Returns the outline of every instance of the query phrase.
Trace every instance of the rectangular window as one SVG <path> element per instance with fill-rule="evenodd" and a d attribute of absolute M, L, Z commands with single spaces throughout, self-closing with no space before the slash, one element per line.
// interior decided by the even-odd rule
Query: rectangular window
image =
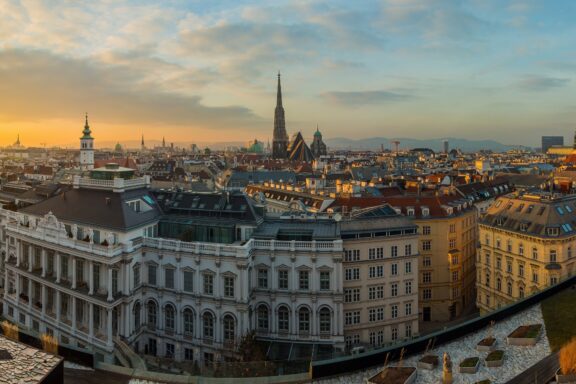
<path fill-rule="evenodd" d="M 345 288 L 344 291 L 344 295 L 345 301 L 346 303 L 359 302 L 360 300 L 360 288 Z"/>
<path fill-rule="evenodd" d="M 452 272 L 452 280 L 453 282 L 457 282 L 459 279 L 459 270 L 458 272 L 457 270 Z"/>
<path fill-rule="evenodd" d="M 410 274 L 412 272 L 411 263 L 412 262 L 406 262 L 405 265 L 405 274 Z"/>
<path fill-rule="evenodd" d="M 398 267 L 397 263 L 393 263 L 391 266 L 391 275 L 393 276 L 397 276 L 398 274 Z"/>
<path fill-rule="evenodd" d="M 369 311 L 369 322 L 373 322 L 382 321 L 384 320 L 384 309 L 383 307 L 379 307 L 377 308 L 370 308 Z"/>
<path fill-rule="evenodd" d="M 288 289 L 288 270 L 279 270 L 278 273 L 278 288 L 283 290 Z"/>
<path fill-rule="evenodd" d="M 431 257 L 429 256 L 425 256 L 423 259 L 423 266 L 426 267 L 430 267 L 431 265 Z"/>
<path fill-rule="evenodd" d="M 133 282 L 134 288 L 140 286 L 140 267 L 139 265 L 135 265 L 133 268 Z"/>
<path fill-rule="evenodd" d="M 381 265 L 377 266 L 370 266 L 369 269 L 369 278 L 374 278 L 383 277 L 384 273 L 384 267 Z"/>
<path fill-rule="evenodd" d="M 391 308 L 391 318 L 394 319 L 398 317 L 398 305 L 392 305 Z"/>
<path fill-rule="evenodd" d="M 432 297 L 432 293 L 431 289 L 427 288 L 425 289 L 423 289 L 423 300 L 430 300 Z"/>
<path fill-rule="evenodd" d="M 359 280 L 360 278 L 360 272 L 359 268 L 347 268 L 345 271 L 345 280 L 348 281 L 355 280 Z"/>
<path fill-rule="evenodd" d="M 268 270 L 264 268 L 259 268 L 257 274 L 258 272 L 258 288 L 263 289 L 267 289 L 268 287 Z"/>
<path fill-rule="evenodd" d="M 407 244 L 406 246 L 405 244 L 405 254 L 406 256 L 410 256 L 412 253 L 412 251 L 411 244 Z"/>
<path fill-rule="evenodd" d="M 454 224 L 450 224 L 449 228 L 449 232 L 451 233 L 455 233 L 456 231 L 456 225 Z"/>
<path fill-rule="evenodd" d="M 391 295 L 392 297 L 396 297 L 398 294 L 398 284 L 396 283 L 392 283 L 391 286 Z"/>
<path fill-rule="evenodd" d="M 382 299 L 384 298 L 384 288 L 383 284 L 378 286 L 373 286 L 369 287 L 369 300 L 373 300 Z"/>
<path fill-rule="evenodd" d="M 148 265 L 148 284 L 154 286 L 157 284 L 157 275 L 156 270 L 157 272 L 157 267 L 154 265 Z"/>
<path fill-rule="evenodd" d="M 556 262 L 557 260 L 557 254 L 556 250 L 550 250 L 549 257 L 550 255 L 550 262 Z"/>
<path fill-rule="evenodd" d="M 194 290 L 193 279 L 194 281 L 194 273 L 191 271 L 184 271 L 183 273 L 184 287 L 184 291 L 187 292 L 193 292 Z"/>
<path fill-rule="evenodd" d="M 405 315 L 408 316 L 412 315 L 412 303 L 405 303 Z"/>
<path fill-rule="evenodd" d="M 412 294 L 412 282 L 410 281 L 406 281 L 405 284 L 405 294 L 408 295 Z"/>
<path fill-rule="evenodd" d="M 360 250 L 356 249 L 357 250 L 344 250 L 344 261 L 349 262 L 361 261 L 360 260 Z"/>
<path fill-rule="evenodd" d="M 205 295 L 213 295 L 213 284 L 214 276 L 211 274 L 204 274 L 203 277 L 203 291 Z"/>
<path fill-rule="evenodd" d="M 423 283 L 431 283 L 431 272 L 423 272 L 422 276 L 423 278 Z"/>
<path fill-rule="evenodd" d="M 451 249 L 451 250 L 456 248 L 456 239 L 454 238 L 450 239 L 449 240 L 449 249 Z"/>
<path fill-rule="evenodd" d="M 523 277 L 524 275 L 524 265 L 522 264 L 521 263 L 518 267 L 518 273 L 520 277 Z"/>
<path fill-rule="evenodd" d="M 349 312 L 345 312 L 345 324 L 347 325 L 351 325 L 360 324 L 361 317 L 360 315 L 360 311 L 347 311 Z"/>
<path fill-rule="evenodd" d="M 165 269 L 165 288 L 170 289 L 174 289 L 174 276 L 175 270 L 172 268 L 169 268 Z"/>
<path fill-rule="evenodd" d="M 308 290 L 309 288 L 309 272 L 307 271 L 299 271 L 299 289 L 302 290 Z"/>
<path fill-rule="evenodd" d="M 431 249 L 431 240 L 424 240 L 422 243 L 422 250 L 425 251 L 430 251 Z"/>
<path fill-rule="evenodd" d="M 225 276 L 227 277 L 224 277 L 224 296 L 227 297 L 231 298 L 235 296 L 234 283 L 234 277 L 229 276 Z"/>
<path fill-rule="evenodd" d="M 321 271 L 320 274 L 320 290 L 330 290 L 330 272 L 326 271 Z"/>
<path fill-rule="evenodd" d="M 411 338 L 412 336 L 412 325 L 410 324 L 406 324 L 405 327 L 405 337 L 407 338 Z"/>
<path fill-rule="evenodd" d="M 396 246 L 391 246 L 391 257 L 397 257 L 398 255 L 398 247 Z"/>
<path fill-rule="evenodd" d="M 423 226 L 423 235 L 430 235 L 431 233 L 431 227 L 429 226 Z"/>

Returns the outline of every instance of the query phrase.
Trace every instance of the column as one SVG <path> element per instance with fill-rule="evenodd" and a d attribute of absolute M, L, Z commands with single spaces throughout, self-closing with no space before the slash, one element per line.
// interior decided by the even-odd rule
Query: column
<path fill-rule="evenodd" d="M 41 254 L 41 263 L 42 273 L 41 275 L 43 278 L 46 277 L 47 263 L 47 253 L 45 249 L 43 248 L 42 247 Z"/>
<path fill-rule="evenodd" d="M 72 261 L 72 284 L 71 288 L 74 289 L 76 289 L 77 280 L 76 271 L 76 257 L 72 257 L 71 255 Z"/>
<path fill-rule="evenodd" d="M 88 278 L 89 284 L 89 290 L 88 294 L 91 295 L 95 294 L 94 293 L 94 266 L 93 261 L 88 261 L 89 265 L 89 280 Z"/>
<path fill-rule="evenodd" d="M 16 288 L 16 299 L 18 302 L 21 292 L 21 278 L 19 274 L 17 273 L 15 273 L 15 279 L 16 285 L 15 290 Z M 6 273 L 6 276 L 8 276 L 8 273 Z"/>
<path fill-rule="evenodd" d="M 61 294 L 59 290 L 56 290 L 56 306 L 55 310 L 56 314 L 56 319 L 57 323 L 60 323 L 61 315 Z"/>
<path fill-rule="evenodd" d="M 55 253 L 56 265 L 56 283 L 60 283 L 61 277 L 61 257 L 60 253 L 56 251 Z"/>
<path fill-rule="evenodd" d="M 107 282 L 108 292 L 107 301 L 111 302 L 112 300 L 113 302 L 112 285 L 112 267 L 110 266 L 108 266 L 108 277 Z"/>
<path fill-rule="evenodd" d="M 89 336 L 91 340 L 94 336 L 94 305 L 93 303 L 89 303 Z"/>
<path fill-rule="evenodd" d="M 32 268 L 33 262 L 32 264 L 33 258 L 33 247 L 34 246 L 30 245 L 28 247 L 28 271 L 31 272 L 32 272 Z"/>
<path fill-rule="evenodd" d="M 21 240 L 17 240 L 16 253 L 16 266 L 19 267 L 20 265 L 21 260 L 22 256 L 22 245 Z"/>
<path fill-rule="evenodd" d="M 47 293 L 46 286 L 44 285 L 42 285 L 42 289 L 41 291 L 42 297 L 41 301 L 42 305 L 42 319 L 46 318 L 45 317 L 46 311 L 46 306 L 48 301 L 47 298 Z"/>
<path fill-rule="evenodd" d="M 32 280 L 28 279 L 28 293 L 27 291 L 28 299 L 28 308 L 30 312 L 32 305 Z"/>
<path fill-rule="evenodd" d="M 72 312 L 71 316 L 72 322 L 72 333 L 75 334 L 76 332 L 76 305 L 77 305 L 76 301 L 76 297 L 72 295 L 70 295 L 70 296 L 72 300 Z"/>
<path fill-rule="evenodd" d="M 112 308 L 108 308 L 106 309 L 107 313 L 107 326 L 108 344 L 111 345 L 112 345 L 113 341 L 112 328 Z"/>

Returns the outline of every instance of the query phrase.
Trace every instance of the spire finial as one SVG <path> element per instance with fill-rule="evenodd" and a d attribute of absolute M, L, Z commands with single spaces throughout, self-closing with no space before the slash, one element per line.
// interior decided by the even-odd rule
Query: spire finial
<path fill-rule="evenodd" d="M 278 71 L 278 75 L 277 94 L 277 107 L 282 107 L 282 99 L 281 88 L 280 71 Z"/>

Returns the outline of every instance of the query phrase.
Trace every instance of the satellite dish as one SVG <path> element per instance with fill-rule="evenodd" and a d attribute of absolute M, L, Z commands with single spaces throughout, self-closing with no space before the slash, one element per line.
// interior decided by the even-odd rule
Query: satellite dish
<path fill-rule="evenodd" d="M 342 217 L 341 214 L 337 213 L 336 213 L 333 218 L 335 218 L 333 219 L 337 222 L 341 221 Z"/>

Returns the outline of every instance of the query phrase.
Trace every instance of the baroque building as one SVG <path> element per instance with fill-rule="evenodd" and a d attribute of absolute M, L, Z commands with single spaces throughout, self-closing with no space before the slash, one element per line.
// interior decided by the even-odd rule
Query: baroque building
<path fill-rule="evenodd" d="M 317 159 L 321 156 L 323 156 L 327 154 L 327 148 L 325 143 L 323 142 L 321 133 L 318 128 L 314 134 L 314 138 L 312 143 L 310 147 L 313 157 Z"/>
<path fill-rule="evenodd" d="M 482 314 L 510 304 L 540 290 L 557 283 L 573 275 L 575 271 L 576 232 L 573 217 L 576 207 L 576 197 L 572 195 L 564 195 L 541 192 L 511 194 L 498 198 L 495 204 L 489 208 L 479 224 L 479 233 L 480 249 L 476 258 L 477 282 L 477 304 Z"/>

